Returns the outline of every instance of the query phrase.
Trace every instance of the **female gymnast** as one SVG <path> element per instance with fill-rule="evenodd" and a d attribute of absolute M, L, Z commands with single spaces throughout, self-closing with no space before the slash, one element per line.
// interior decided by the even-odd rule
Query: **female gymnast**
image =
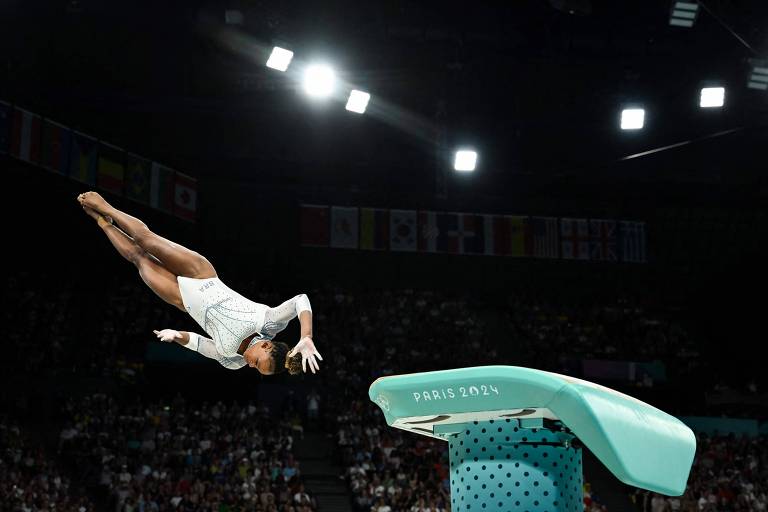
<path fill-rule="evenodd" d="M 227 368 L 238 369 L 246 365 L 257 369 L 263 374 L 279 373 L 287 368 L 291 375 L 306 371 L 307 363 L 313 373 L 320 368 L 316 359 L 323 360 L 315 347 L 312 337 L 312 312 L 308 297 L 302 293 L 274 308 L 251 301 L 223 284 L 210 262 L 199 254 L 153 233 L 144 222 L 113 207 L 97 192 L 86 192 L 78 196 L 78 200 L 86 213 L 95 219 L 112 244 L 121 255 L 136 266 L 143 281 L 164 301 L 188 313 L 211 338 L 207 338 L 194 333 L 167 329 L 153 332 L 161 341 L 174 342 L 214 359 Z M 290 351 L 285 343 L 273 341 L 274 336 L 285 328 L 290 320 L 298 316 L 301 328 L 300 342 Z"/>

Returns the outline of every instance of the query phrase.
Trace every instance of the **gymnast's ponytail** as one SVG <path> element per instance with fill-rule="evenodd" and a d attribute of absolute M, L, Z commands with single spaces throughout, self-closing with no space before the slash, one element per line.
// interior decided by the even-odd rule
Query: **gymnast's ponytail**
<path fill-rule="evenodd" d="M 273 349 L 271 353 L 274 360 L 274 372 L 275 374 L 284 372 L 287 368 L 289 375 L 296 375 L 302 372 L 302 357 L 300 353 L 298 353 L 290 357 L 288 355 L 290 349 L 285 343 L 279 342 L 273 342 Z"/>

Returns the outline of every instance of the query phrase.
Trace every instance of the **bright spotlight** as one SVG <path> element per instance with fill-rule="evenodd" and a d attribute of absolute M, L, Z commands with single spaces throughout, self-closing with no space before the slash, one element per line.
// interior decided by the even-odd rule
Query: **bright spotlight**
<path fill-rule="evenodd" d="M 314 97 L 327 97 L 332 93 L 335 86 L 335 75 L 332 69 L 325 65 L 312 65 L 307 68 L 304 74 L 304 89 L 307 94 Z"/>
<path fill-rule="evenodd" d="M 751 89 L 762 90 L 768 90 L 768 61 L 753 59 L 750 60 L 751 66 L 751 70 L 750 72 L 747 86 Z"/>
<path fill-rule="evenodd" d="M 699 6 L 697 2 L 693 1 L 673 1 L 672 6 L 669 23 L 673 26 L 684 27 L 689 28 L 693 26 L 699 13 Z"/>
<path fill-rule="evenodd" d="M 708 88 L 702 88 L 700 98 L 700 107 L 705 108 L 722 107 L 724 104 L 724 87 L 710 87 Z"/>
<path fill-rule="evenodd" d="M 269 67 L 283 72 L 286 71 L 293 57 L 293 52 L 276 46 L 273 50 L 266 64 Z"/>
<path fill-rule="evenodd" d="M 347 110 L 361 114 L 365 112 L 368 103 L 370 98 L 370 94 L 362 91 L 356 90 L 352 90 L 349 96 L 346 106 Z"/>
<path fill-rule="evenodd" d="M 458 150 L 455 154 L 454 165 L 454 169 L 458 171 L 474 171 L 476 166 L 477 156 L 477 152 L 470 150 Z"/>
<path fill-rule="evenodd" d="M 642 129 L 644 125 L 644 116 L 645 112 L 644 109 L 632 108 L 634 109 L 623 109 L 621 116 L 621 130 L 627 130 Z"/>

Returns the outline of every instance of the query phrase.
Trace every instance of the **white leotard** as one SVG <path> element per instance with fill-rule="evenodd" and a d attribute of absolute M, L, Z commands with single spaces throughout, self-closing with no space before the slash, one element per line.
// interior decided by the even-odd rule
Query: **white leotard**
<path fill-rule="evenodd" d="M 274 308 L 249 300 L 225 285 L 219 278 L 198 279 L 178 277 L 178 283 L 184 305 L 188 313 L 211 338 L 209 339 L 198 335 L 199 341 L 197 351 L 216 360 L 225 367 L 232 369 L 240 368 L 246 364 L 244 357 L 237 353 L 242 340 L 255 333 L 257 339 L 271 339 L 286 327 L 291 320 L 305 310 L 312 311 L 307 295 L 301 294 Z"/>

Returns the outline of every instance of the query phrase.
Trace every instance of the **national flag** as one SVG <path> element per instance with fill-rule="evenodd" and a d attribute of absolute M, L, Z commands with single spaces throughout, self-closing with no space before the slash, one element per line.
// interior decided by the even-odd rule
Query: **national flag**
<path fill-rule="evenodd" d="M 91 186 L 95 185 L 98 148 L 97 139 L 73 130 L 71 140 L 71 147 L 69 162 L 69 175 L 73 179 Z"/>
<path fill-rule="evenodd" d="M 173 213 L 175 197 L 175 185 L 174 170 L 156 162 L 152 162 L 150 188 L 150 206 L 167 213 Z"/>
<path fill-rule="evenodd" d="M 436 222 L 437 213 L 429 211 L 418 211 L 418 238 L 417 243 L 418 251 L 423 252 L 437 252 L 437 246 L 438 230 Z"/>
<path fill-rule="evenodd" d="M 436 214 L 437 239 L 436 241 L 437 251 L 447 253 L 459 253 L 462 246 L 463 235 L 463 231 L 460 227 L 459 216 L 457 213 L 441 213 Z"/>
<path fill-rule="evenodd" d="M 107 143 L 100 141 L 99 146 L 97 173 L 97 186 L 102 189 L 117 195 L 123 195 L 124 177 L 124 157 L 125 153 L 122 149 Z"/>
<path fill-rule="evenodd" d="M 532 217 L 531 221 L 533 237 L 533 256 L 543 258 L 558 258 L 559 254 L 559 242 L 558 219 L 551 217 Z"/>
<path fill-rule="evenodd" d="M 302 246 L 328 247 L 329 243 L 329 210 L 328 206 L 316 205 L 301 205 L 300 218 L 300 242 Z"/>
<path fill-rule="evenodd" d="M 608 220 L 590 219 L 589 223 L 590 229 L 590 254 L 592 260 L 601 261 L 617 261 L 618 257 L 617 244 L 617 223 L 613 220 Z"/>
<path fill-rule="evenodd" d="M 194 178 L 179 172 L 174 172 L 174 193 L 173 214 L 178 217 L 187 221 L 194 222 L 196 218 L 197 206 L 197 180 Z"/>
<path fill-rule="evenodd" d="M 42 131 L 41 165 L 45 168 L 54 172 L 66 175 L 69 170 L 69 161 L 71 149 L 71 130 L 68 128 L 49 119 L 43 119 Z"/>
<path fill-rule="evenodd" d="M 389 226 L 390 228 L 389 210 L 384 209 L 360 208 L 360 236 L 359 245 L 360 249 L 371 250 L 387 250 L 389 242 Z"/>
<path fill-rule="evenodd" d="M 646 230 L 644 222 L 626 221 L 620 221 L 619 226 L 620 252 L 620 260 L 624 262 L 639 263 L 645 263 L 647 260 L 646 245 Z"/>
<path fill-rule="evenodd" d="M 511 251 L 510 255 L 514 257 L 520 257 L 531 256 L 533 253 L 532 232 L 529 217 L 525 216 L 510 216 L 511 237 Z"/>
<path fill-rule="evenodd" d="M 562 259 L 571 259 L 588 260 L 590 257 L 590 247 L 589 226 L 586 219 L 561 218 L 560 222 L 560 226 L 562 253 Z"/>
<path fill-rule="evenodd" d="M 390 210 L 390 250 L 395 251 L 417 251 L 417 212 L 413 210 Z"/>
<path fill-rule="evenodd" d="M 530 256 L 532 252 L 531 241 L 530 224 L 527 217 L 521 216 L 509 216 L 487 215 L 485 222 L 485 254 L 492 255 L 501 255 L 519 257 Z"/>
<path fill-rule="evenodd" d="M 12 108 L 10 104 L 0 101 L 0 154 L 4 154 L 9 151 L 10 141 L 10 133 L 12 114 Z"/>
<path fill-rule="evenodd" d="M 359 218 L 358 208 L 354 207 L 341 207 L 333 206 L 331 209 L 331 240 L 330 247 L 339 248 L 357 249 L 359 232 L 358 227 L 358 216 Z"/>
<path fill-rule="evenodd" d="M 125 197 L 146 205 L 150 205 L 151 161 L 131 153 L 125 153 Z"/>
<path fill-rule="evenodd" d="M 33 163 L 38 163 L 40 159 L 41 127 L 41 116 L 27 111 L 17 108 L 13 111 L 13 118 L 11 136 L 10 153 L 14 156 L 22 160 Z"/>
<path fill-rule="evenodd" d="M 485 250 L 485 216 L 474 214 L 459 213 L 459 229 L 455 234 L 458 240 L 459 253 L 470 254 L 482 254 Z"/>

